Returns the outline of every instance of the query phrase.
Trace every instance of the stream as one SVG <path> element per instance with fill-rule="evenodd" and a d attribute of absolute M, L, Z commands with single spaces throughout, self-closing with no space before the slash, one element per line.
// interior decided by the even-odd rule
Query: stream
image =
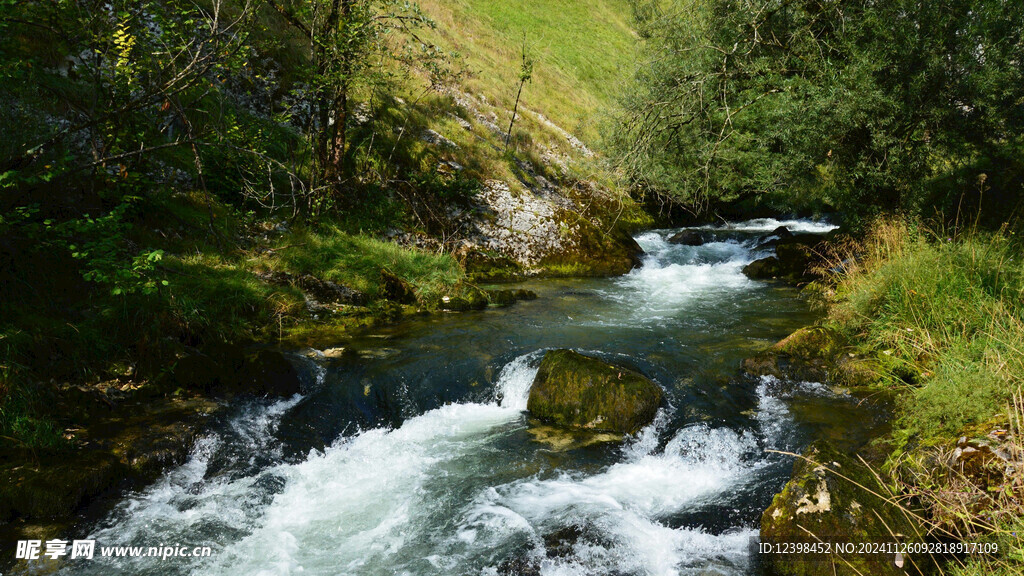
<path fill-rule="evenodd" d="M 757 243 L 780 224 L 795 232 L 826 232 L 833 227 L 818 222 L 765 219 L 710 228 L 716 240 L 696 248 L 666 242 L 676 230 L 647 231 L 636 236 L 646 253 L 644 265 L 625 276 L 607 279 L 540 280 L 522 284 L 540 297 L 505 309 L 430 316 L 376 329 L 341 343 L 322 343 L 345 348 L 331 357 L 296 354 L 306 379 L 303 395 L 284 400 L 243 400 L 231 405 L 196 446 L 190 458 L 142 491 L 126 494 L 103 518 L 78 526 L 75 538 L 93 538 L 99 546 L 212 546 L 210 558 L 100 558 L 67 562 L 61 575 L 495 575 L 509 572 L 510 560 L 538 566 L 542 575 L 759 574 L 752 549 L 761 512 L 789 477 L 793 459 L 766 450 L 800 451 L 815 436 L 850 442 L 862 415 L 852 401 L 817 383 L 788 383 L 742 376 L 739 362 L 818 317 L 793 288 L 746 279 L 741 267 L 762 255 Z M 640 370 L 665 388 L 666 400 L 654 423 L 626 442 L 601 442 L 592 435 L 564 433 L 530 420 L 525 410 L 528 392 L 545 349 L 570 348 Z"/>

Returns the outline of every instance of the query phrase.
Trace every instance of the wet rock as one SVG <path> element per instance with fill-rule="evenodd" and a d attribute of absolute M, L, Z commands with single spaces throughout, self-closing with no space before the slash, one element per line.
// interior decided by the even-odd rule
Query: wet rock
<path fill-rule="evenodd" d="M 69 516 L 91 497 L 116 488 L 125 476 L 127 468 L 115 455 L 97 450 L 58 462 L 46 462 L 46 466 L 30 465 L 0 469 L 0 481 L 5 487 L 0 493 L 0 523 L 14 518 L 49 519 Z"/>
<path fill-rule="evenodd" d="M 525 549 L 505 560 L 498 568 L 498 574 L 502 576 L 538 576 L 542 574 L 541 561 L 544 557 L 555 559 L 573 557 L 578 544 L 608 548 L 614 545 L 608 539 L 603 537 L 595 530 L 587 526 L 574 524 L 543 534 L 543 556 L 538 552 L 529 549 Z M 602 573 L 610 576 L 619 572 Z"/>
<path fill-rule="evenodd" d="M 841 348 L 838 336 L 832 331 L 822 327 L 806 327 L 798 330 L 772 346 L 767 350 L 743 361 L 742 368 L 745 373 L 755 376 L 773 376 L 779 378 L 788 377 L 799 380 L 822 381 L 828 378 L 829 368 Z"/>
<path fill-rule="evenodd" d="M 683 230 L 666 239 L 669 243 L 690 246 L 700 246 L 704 244 L 708 241 L 704 233 L 696 230 Z"/>
<path fill-rule="evenodd" d="M 792 237 L 793 233 L 785 226 L 780 226 L 771 232 L 761 237 L 758 242 L 758 248 L 768 248 L 776 246 L 781 242 Z"/>
<path fill-rule="evenodd" d="M 771 235 L 777 237 L 781 239 L 789 238 L 793 237 L 793 233 L 785 226 L 779 226 L 771 232 Z"/>
<path fill-rule="evenodd" d="M 802 243 L 787 243 L 776 246 L 776 256 L 778 260 L 779 267 L 783 275 L 795 278 L 802 278 L 812 275 L 809 270 L 814 254 L 811 247 Z"/>
<path fill-rule="evenodd" d="M 304 275 L 298 278 L 297 284 L 304 291 L 322 302 L 330 302 L 348 305 L 365 306 L 368 301 L 367 296 L 362 292 L 334 282 L 320 279 L 310 275 Z"/>
<path fill-rule="evenodd" d="M 221 365 L 207 355 L 201 354 L 194 354 L 178 359 L 171 371 L 170 387 L 167 391 L 172 392 L 176 389 L 193 390 L 205 393 L 210 393 L 225 386 L 226 382 L 226 375 Z"/>
<path fill-rule="evenodd" d="M 818 441 L 796 460 L 791 478 L 761 517 L 761 542 L 774 544 L 787 543 L 836 543 L 925 542 L 926 531 L 904 511 L 870 492 L 885 494 L 872 472 L 856 459 L 841 452 L 826 443 Z M 930 562 L 926 555 L 906 555 L 903 568 L 897 568 L 894 554 L 839 554 L 834 551 L 830 554 L 763 554 L 759 557 L 772 573 L 782 576 L 808 576 L 824 574 L 848 575 L 861 574 L 903 576 L 923 573 L 918 567 Z"/>
<path fill-rule="evenodd" d="M 289 359 L 280 351 L 265 349 L 257 352 L 248 358 L 239 376 L 239 391 L 264 396 L 276 396 L 287 397 L 300 392 L 301 382 L 298 372 Z"/>
<path fill-rule="evenodd" d="M 773 279 L 781 276 L 781 269 L 779 264 L 779 260 L 775 257 L 767 257 L 755 261 L 745 266 L 742 270 L 743 274 L 752 279 L 759 280 L 764 280 Z"/>
<path fill-rule="evenodd" d="M 498 307 L 507 307 L 512 305 L 517 301 L 514 290 L 488 290 L 486 293 L 490 305 Z"/>
<path fill-rule="evenodd" d="M 417 300 L 415 293 L 410 284 L 393 273 L 385 269 L 381 271 L 381 294 L 385 299 L 402 304 L 415 304 Z"/>
<path fill-rule="evenodd" d="M 782 379 L 829 382 L 857 389 L 874 383 L 880 378 L 881 371 L 875 361 L 846 351 L 845 341 L 836 333 L 826 327 L 812 326 L 799 329 L 768 349 L 744 360 L 741 365 L 744 372 L 753 376 L 771 376 Z"/>
<path fill-rule="evenodd" d="M 459 311 L 480 310 L 487 307 L 489 300 L 487 295 L 482 291 L 472 287 L 464 296 L 454 297 L 445 296 L 441 298 L 439 308 L 448 311 Z"/>
<path fill-rule="evenodd" d="M 502 290 L 489 290 L 485 292 L 490 305 L 498 307 L 505 307 L 510 306 L 521 300 L 531 300 L 536 299 L 537 295 L 530 290 L 520 289 L 513 290 L 508 289 Z"/>
<path fill-rule="evenodd" d="M 516 289 L 514 292 L 517 300 L 522 300 L 526 301 L 533 300 L 537 299 L 537 294 L 531 290 L 523 289 Z"/>
<path fill-rule="evenodd" d="M 217 403 L 200 399 L 173 399 L 159 404 L 137 400 L 113 406 L 108 413 L 90 415 L 81 422 L 75 434 L 75 445 L 55 452 L 43 453 L 26 462 L 0 465 L 0 523 L 14 519 L 34 521 L 46 519 L 64 520 L 98 498 L 123 488 L 138 486 L 153 479 L 168 467 L 182 463 L 190 452 L 208 420 L 207 416 L 220 408 Z"/>
<path fill-rule="evenodd" d="M 540 564 L 536 559 L 532 558 L 527 554 L 521 554 L 505 560 L 498 566 L 497 570 L 498 576 L 541 576 Z"/>
<path fill-rule="evenodd" d="M 571 429 L 555 426 L 543 425 L 532 418 L 528 431 L 534 441 L 543 445 L 552 452 L 565 452 L 579 449 L 594 445 L 612 442 L 620 442 L 625 439 L 621 434 L 577 429 Z"/>
<path fill-rule="evenodd" d="M 543 421 L 564 427 L 633 434 L 652 421 L 663 398 L 662 390 L 646 377 L 630 369 L 611 365 L 601 360 L 582 355 L 570 350 L 552 350 L 545 354 L 530 391 L 527 408 L 533 416 Z"/>

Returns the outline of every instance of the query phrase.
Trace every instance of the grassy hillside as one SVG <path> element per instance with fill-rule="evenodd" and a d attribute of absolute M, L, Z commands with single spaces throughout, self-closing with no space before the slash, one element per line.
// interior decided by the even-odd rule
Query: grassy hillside
<path fill-rule="evenodd" d="M 535 61 L 534 78 L 524 91 L 521 104 L 544 115 L 591 146 L 599 141 L 599 119 L 612 105 L 624 82 L 630 78 L 635 57 L 636 36 L 630 25 L 630 9 L 626 0 L 596 0 L 592 2 L 557 0 L 491 2 L 487 0 L 425 0 L 420 4 L 438 25 L 434 40 L 443 46 L 460 51 L 470 74 L 463 87 L 470 93 L 483 94 L 497 105 L 510 109 L 514 101 L 523 41 Z"/>
<path fill-rule="evenodd" d="M 419 308 L 433 308 L 442 296 L 458 297 L 476 290 L 446 243 L 462 229 L 448 214 L 471 209 L 471 200 L 486 180 L 502 180 L 517 195 L 541 182 L 570 187 L 578 177 L 613 182 L 600 160 L 592 162 L 572 136 L 596 149 L 601 118 L 630 74 L 634 41 L 626 0 L 510 2 L 424 0 L 421 6 L 437 26 L 417 32 L 446 50 L 462 54 L 450 63 L 464 74 L 442 91 L 425 90 L 422 71 L 376 61 L 363 76 L 388 79 L 354 86 L 344 186 L 318 181 L 310 161 L 315 134 L 302 118 L 301 87 L 309 79 L 308 42 L 266 5 L 254 14 L 246 42 L 235 47 L 244 58 L 211 61 L 216 77 L 197 73 L 189 88 L 169 92 L 155 86 L 145 103 L 125 99 L 140 92 L 138 70 L 158 70 L 175 63 L 144 47 L 164 40 L 147 24 L 155 11 L 169 23 L 184 16 L 168 2 L 144 7 L 122 0 L 120 22 L 112 23 L 90 11 L 63 12 L 48 4 L 19 5 L 22 20 L 47 22 L 47 35 L 9 20 L 0 21 L 0 81 L 0 100 L 15 103 L 0 112 L 0 131 L 13 135 L 0 148 L 0 432 L 17 449 L 67 447 L 59 432 L 70 424 L 47 408 L 39 381 L 99 382 L 105 380 L 152 381 L 166 373 L 178 359 L 214 342 L 293 342 L 314 331 L 340 330 L 397 314 L 402 308 L 384 298 L 381 270 L 391 271 L 415 291 Z M 298 283 L 307 275 L 363 292 L 369 306 L 338 306 L 330 314 L 310 308 Z M 511 145 L 506 153 L 503 141 L 514 100 L 524 36 L 535 65 L 533 81 L 525 87 Z M 396 229 L 433 238 L 427 250 L 400 245 L 383 236 Z M 77 126 L 57 145 L 32 147 L 66 126 Z M 97 63 L 66 58 L 84 52 L 120 56 Z M 185 129 L 195 129 L 199 148 L 176 144 Z M 87 23 L 98 29 L 86 38 L 76 32 Z M 227 2 L 229 14 L 240 12 L 240 3 Z M 608 197 L 629 197 L 610 186 Z M 187 31 L 170 38 L 190 42 Z M 639 210 L 615 218 L 639 218 Z M 444 139 L 425 138 L 431 129 Z"/>

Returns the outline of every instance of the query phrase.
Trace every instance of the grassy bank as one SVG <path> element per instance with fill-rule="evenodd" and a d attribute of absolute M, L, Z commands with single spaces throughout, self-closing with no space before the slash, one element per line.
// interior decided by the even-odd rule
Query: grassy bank
<path fill-rule="evenodd" d="M 984 233 L 971 227 L 936 230 L 897 220 L 878 221 L 863 240 L 841 248 L 831 265 L 835 291 L 831 296 L 828 324 L 855 345 L 856 352 L 873 359 L 880 386 L 898 390 L 897 412 L 890 438 L 884 439 L 892 451 L 886 464 L 897 485 L 892 488 L 925 507 L 933 537 L 955 540 L 1000 542 L 999 555 L 951 561 L 946 574 L 1020 574 L 1024 553 L 1024 471 L 1019 464 L 1022 455 L 1020 394 L 1024 379 L 1024 265 L 1020 243 L 1009 229 Z"/>
<path fill-rule="evenodd" d="M 411 287 L 420 303 L 408 309 L 430 308 L 441 296 L 461 296 L 469 287 L 463 270 L 452 256 L 399 246 L 352 228 L 355 224 L 343 221 L 288 225 L 284 220 L 259 218 L 217 202 L 213 207 L 213 225 L 202 195 L 179 193 L 153 196 L 124 215 L 109 258 L 118 258 L 139 245 L 160 256 L 133 271 L 131 281 L 89 281 L 83 277 L 99 264 L 74 258 L 52 243 L 33 237 L 32 230 L 20 228 L 16 257 L 4 271 L 0 295 L 0 379 L 4 400 L 0 405 L 0 433 L 7 448 L 37 450 L 65 448 L 63 415 L 48 411 L 46 380 L 82 383 L 120 382 L 127 386 L 145 385 L 172 368 L 176 359 L 192 350 L 221 342 L 288 343 L 312 330 L 340 331 L 400 314 L 403 308 L 386 300 L 381 292 L 382 270 L 388 270 Z M 332 306 L 328 309 L 310 310 L 297 278 L 307 275 L 346 286 L 365 295 L 365 306 Z M 260 275 L 270 271 L 290 274 L 292 281 L 270 282 Z M 78 237 L 83 246 L 103 239 Z"/>

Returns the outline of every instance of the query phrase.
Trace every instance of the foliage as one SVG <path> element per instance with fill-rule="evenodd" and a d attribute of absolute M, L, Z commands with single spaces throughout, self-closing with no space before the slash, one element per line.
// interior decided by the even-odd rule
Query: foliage
<path fill-rule="evenodd" d="M 288 271 L 297 275 L 309 274 L 346 285 L 376 297 L 380 288 L 380 271 L 386 269 L 411 283 L 421 299 L 426 300 L 451 292 L 451 287 L 463 281 L 465 274 L 454 257 L 403 248 L 393 243 L 376 240 L 360 235 L 351 235 L 334 226 L 326 224 L 315 230 L 300 230 L 290 235 L 282 246 L 294 246 L 277 250 L 264 264 L 274 269 Z"/>
<path fill-rule="evenodd" d="M 1004 412 L 1014 390 L 1024 381 L 1024 267 L 1018 242 L 1010 233 L 953 232 L 939 233 L 897 222 L 876 223 L 867 239 L 844 258 L 831 319 L 837 328 L 858 339 L 883 360 L 889 382 L 908 391 L 903 397 L 898 434 L 904 443 L 929 444 L 944 441 L 961 433 L 966 427 L 984 422 Z"/>
<path fill-rule="evenodd" d="M 1018 197 L 1019 154 L 1024 116 L 1024 82 L 1022 28 L 1011 23 L 1024 21 L 1024 5 L 996 0 L 833 2 L 774 0 L 635 0 L 634 9 L 641 34 L 646 40 L 649 65 L 640 68 L 637 91 L 626 98 L 618 141 L 624 165 L 640 187 L 671 192 L 681 202 L 701 208 L 711 200 L 731 200 L 782 193 L 791 205 L 822 198 L 850 216 L 893 210 L 921 211 L 933 205 L 946 209 L 987 162 L 1001 162 L 999 185 Z M 941 188 L 953 198 L 934 197 L 937 180 L 955 179 Z"/>
<path fill-rule="evenodd" d="M 862 348 L 859 352 L 877 358 L 884 382 L 902 392 L 896 398 L 897 418 L 883 443 L 891 453 L 885 466 L 894 478 L 900 501 L 924 506 L 931 536 L 950 541 L 998 543 L 998 553 L 945 558 L 941 572 L 962 575 L 1019 573 L 1022 558 L 1021 520 L 1024 516 L 1024 471 L 999 458 L 970 460 L 964 441 L 989 445 L 1014 463 L 1024 454 L 1024 402 L 1024 269 L 1019 241 L 1006 227 L 998 232 L 979 232 L 975 224 L 953 228 L 926 228 L 915 221 L 876 219 L 865 238 L 839 249 L 829 266 L 836 286 L 828 323 Z"/>

